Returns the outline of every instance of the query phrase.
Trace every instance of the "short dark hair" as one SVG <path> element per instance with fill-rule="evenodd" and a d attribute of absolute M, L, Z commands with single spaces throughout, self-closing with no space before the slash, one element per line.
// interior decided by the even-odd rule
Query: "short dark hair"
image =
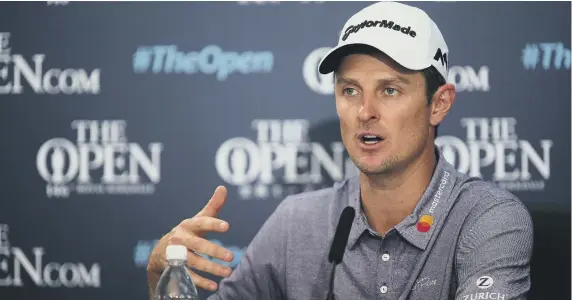
<path fill-rule="evenodd" d="M 446 79 L 439 73 L 435 67 L 431 66 L 420 71 L 425 79 L 426 101 L 427 105 L 430 105 L 432 102 L 432 98 L 439 88 L 442 85 L 446 84 Z M 349 52 L 356 54 L 357 53 L 372 55 L 373 54 L 381 53 L 380 51 L 372 47 L 368 46 L 359 45 L 359 47 L 354 47 L 348 50 L 345 54 L 349 54 Z M 339 63 L 334 72 L 334 79 L 335 81 L 335 76 L 338 71 L 340 65 Z M 437 132 L 439 125 L 435 126 L 435 132 L 434 136 L 437 137 Z"/>

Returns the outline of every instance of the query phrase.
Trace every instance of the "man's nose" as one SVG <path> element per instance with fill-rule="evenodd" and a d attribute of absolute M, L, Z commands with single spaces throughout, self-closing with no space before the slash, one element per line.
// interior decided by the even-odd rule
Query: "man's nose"
<path fill-rule="evenodd" d="M 377 100 L 374 96 L 370 95 L 364 97 L 363 96 L 361 105 L 358 116 L 360 122 L 364 123 L 369 122 L 373 120 L 377 120 L 379 118 L 379 114 L 377 104 Z"/>

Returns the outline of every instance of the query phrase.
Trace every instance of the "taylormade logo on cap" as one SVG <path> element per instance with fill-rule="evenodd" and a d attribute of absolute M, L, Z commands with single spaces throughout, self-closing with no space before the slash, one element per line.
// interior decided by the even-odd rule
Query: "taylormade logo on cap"
<path fill-rule="evenodd" d="M 428 15 L 421 9 L 405 4 L 389 1 L 384 1 L 367 6 L 349 18 L 344 24 L 338 38 L 338 45 L 326 53 L 319 64 L 318 71 L 322 74 L 328 74 L 335 71 L 339 65 L 342 58 L 350 54 L 356 49 L 365 45 L 380 51 L 405 68 L 410 70 L 419 71 L 433 66 L 445 80 L 449 79 L 448 74 L 450 59 L 449 49 L 438 27 Z"/>
<path fill-rule="evenodd" d="M 381 21 L 374 21 L 366 20 L 361 23 L 357 25 L 351 25 L 346 29 L 342 38 L 342 41 L 345 41 L 352 33 L 356 33 L 365 27 L 380 27 L 394 30 L 410 36 L 415 39 L 417 33 L 413 30 L 411 30 L 411 26 L 405 27 L 394 23 L 394 21 L 383 20 Z"/>

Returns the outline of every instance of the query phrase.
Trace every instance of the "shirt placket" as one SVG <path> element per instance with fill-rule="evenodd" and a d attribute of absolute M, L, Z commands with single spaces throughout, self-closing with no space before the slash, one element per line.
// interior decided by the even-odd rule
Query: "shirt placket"
<path fill-rule="evenodd" d="M 387 235 L 384 238 L 380 237 L 379 245 L 377 252 L 377 287 L 378 291 L 377 292 L 379 300 L 387 300 L 392 299 L 391 295 L 393 294 L 392 287 L 391 279 L 391 275 L 393 271 L 393 261 L 392 257 L 393 253 L 391 243 L 392 238 Z"/>

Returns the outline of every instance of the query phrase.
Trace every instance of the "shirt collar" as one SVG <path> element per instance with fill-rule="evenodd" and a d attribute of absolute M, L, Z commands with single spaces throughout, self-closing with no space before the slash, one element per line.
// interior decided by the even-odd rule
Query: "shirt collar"
<path fill-rule="evenodd" d="M 350 233 L 348 240 L 348 246 L 350 249 L 353 248 L 363 233 L 367 230 L 371 230 L 369 226 L 362 208 L 361 201 L 360 188 L 360 184 L 359 175 L 349 179 L 349 205 L 355 209 L 355 218 L 351 228 Z"/>
<path fill-rule="evenodd" d="M 453 166 L 448 163 L 443 156 L 442 152 L 437 148 L 435 149 L 438 159 L 437 165 L 432 175 L 431 181 L 420 200 L 417 204 L 412 214 L 395 226 L 396 231 L 403 236 L 408 242 L 421 249 L 425 250 L 430 239 L 445 217 L 454 200 L 449 197 L 453 188 L 456 177 L 456 171 Z M 362 208 L 361 201 L 359 176 L 349 179 L 349 205 L 353 207 L 356 211 L 356 216 L 353 223 L 348 240 L 348 247 L 353 248 L 363 233 L 367 230 L 374 232 L 370 227 Z"/>
<path fill-rule="evenodd" d="M 456 169 L 446 161 L 441 151 L 437 149 L 438 161 L 430 182 L 421 199 L 416 206 L 412 214 L 394 227 L 407 241 L 424 251 L 431 238 L 443 222 L 453 204 L 454 200 L 450 198 L 456 179 Z"/>

